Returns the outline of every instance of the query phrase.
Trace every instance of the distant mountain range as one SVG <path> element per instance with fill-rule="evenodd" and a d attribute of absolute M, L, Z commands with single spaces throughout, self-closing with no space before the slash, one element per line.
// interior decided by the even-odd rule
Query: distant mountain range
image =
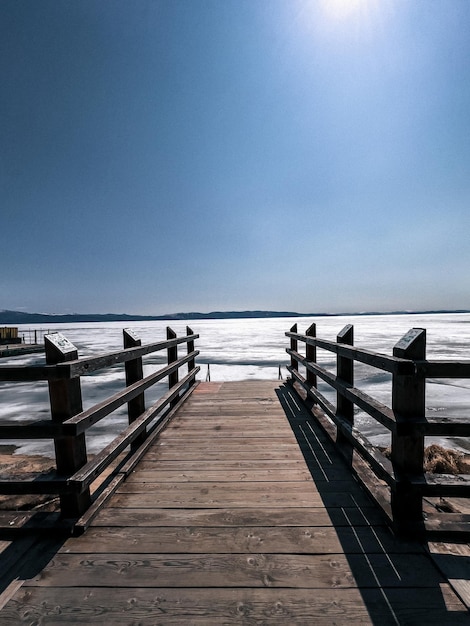
<path fill-rule="evenodd" d="M 300 313 L 288 311 L 264 311 L 260 310 L 248 311 L 228 311 L 224 312 L 218 311 L 207 313 L 194 312 L 169 314 L 156 316 L 121 314 L 55 314 L 27 313 L 3 309 L 0 313 L 0 324 L 43 324 L 89 322 L 118 322 L 176 320 L 234 319 L 293 317 L 317 317 L 353 315 L 382 315 L 393 314 L 397 315 L 412 314 L 470 313 L 470 310 L 440 310 L 418 311 L 392 311 L 387 313 L 379 312 L 344 313 Z"/>

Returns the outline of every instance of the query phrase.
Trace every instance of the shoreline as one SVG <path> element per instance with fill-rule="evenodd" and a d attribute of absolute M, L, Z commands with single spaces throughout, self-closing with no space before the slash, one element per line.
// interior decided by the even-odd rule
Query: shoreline
<path fill-rule="evenodd" d="M 55 459 L 49 457 L 38 455 L 34 455 L 14 454 L 18 447 L 12 444 L 0 445 L 0 474 L 4 474 L 8 476 L 16 476 L 21 477 L 22 474 L 44 474 L 55 470 Z M 30 510 L 53 511 L 58 510 L 58 496 L 48 494 L 44 495 L 31 494 L 11 495 L 2 495 L 0 497 L 0 510 Z"/>

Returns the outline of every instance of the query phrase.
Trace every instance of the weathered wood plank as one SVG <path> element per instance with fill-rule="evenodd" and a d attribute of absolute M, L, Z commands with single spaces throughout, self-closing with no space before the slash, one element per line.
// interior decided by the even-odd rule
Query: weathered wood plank
<path fill-rule="evenodd" d="M 132 528 L 144 527 L 167 526 L 177 527 L 190 525 L 195 527 L 214 526 L 232 527 L 245 526 L 326 526 L 332 524 L 336 527 L 347 526 L 361 527 L 374 525 L 374 528 L 384 526 L 384 516 L 375 508 L 335 508 L 328 511 L 321 507 L 297 507 L 292 507 L 262 509 L 258 507 L 250 508 L 224 509 L 163 509 L 153 508 L 149 509 L 115 508 L 108 507 L 101 511 L 93 523 L 93 527 L 124 527 L 128 526 Z"/>
<path fill-rule="evenodd" d="M 135 472 L 129 476 L 126 482 L 127 485 L 139 483 L 143 484 L 156 483 L 203 482 L 265 482 L 274 481 L 279 482 L 280 478 L 280 474 L 279 469 L 256 469 L 234 470 L 228 469 L 212 470 L 204 469 L 202 463 L 200 469 L 181 471 L 177 469 L 172 471 L 168 470 L 150 470 Z M 309 470 L 283 469 L 281 478 L 282 482 L 303 481 L 313 482 Z"/>
<path fill-rule="evenodd" d="M 294 457 L 301 458 L 296 440 L 293 437 L 286 440 L 282 437 L 276 438 L 269 437 L 267 433 L 262 437 L 257 436 L 251 437 L 245 437 L 239 433 L 231 437 L 221 437 L 217 440 L 216 435 L 210 437 L 214 443 L 211 447 L 218 450 L 240 448 L 257 448 L 264 449 L 269 441 L 269 448 L 275 450 L 292 450 Z M 208 449 L 208 437 L 196 437 L 189 434 L 183 434 L 178 437 L 168 437 L 163 433 L 159 440 L 159 447 L 166 449 L 179 449 L 186 445 L 191 445 L 192 448 L 206 450 Z"/>
<path fill-rule="evenodd" d="M 172 484 L 153 482 L 139 482 L 137 478 L 133 481 L 127 481 L 120 487 L 119 494 L 133 493 L 138 494 L 142 493 L 155 494 L 159 498 L 167 498 L 174 495 L 186 497 L 208 496 L 212 498 L 226 497 L 230 498 L 234 497 L 241 498 L 245 496 L 249 498 L 252 494 L 268 496 L 286 488 L 282 481 L 240 482 L 241 481 L 222 483 L 222 481 L 185 483 L 176 482 Z M 291 497 L 295 495 L 306 498 L 318 496 L 318 491 L 313 481 L 299 481 L 297 482 L 290 482 L 288 486 L 289 494 L 282 494 L 285 503 L 287 496 L 291 505 Z"/>
<path fill-rule="evenodd" d="M 171 625 L 192 624 L 200 626 L 238 623 L 283 626 L 287 624 L 314 624 L 318 626 L 329 626 L 346 623 L 351 626 L 406 624 L 413 626 L 441 626 L 448 623 L 460 625 L 468 623 L 468 615 L 447 586 L 443 585 L 440 593 L 436 594 L 428 589 L 418 590 L 411 595 L 408 590 L 387 590 L 387 599 L 379 590 L 373 589 L 360 593 L 358 589 L 324 589 L 306 594 L 304 589 L 247 588 L 235 589 L 175 589 L 161 588 L 149 589 L 121 588 L 118 595 L 113 589 L 92 587 L 72 588 L 30 588 L 21 590 L 14 601 L 10 603 L 2 613 L 2 624 L 9 626 L 23 621 L 27 616 L 36 623 L 59 624 L 117 624 L 146 623 Z M 363 595 L 367 596 L 367 605 L 363 599 Z"/>
<path fill-rule="evenodd" d="M 211 449 L 207 449 L 205 453 L 205 458 L 207 462 L 223 460 L 243 460 L 247 461 L 252 460 L 274 460 L 278 459 L 291 460 L 295 448 L 273 449 L 261 446 L 252 450 L 229 449 L 223 450 L 223 455 L 219 449 L 215 451 Z M 183 461 L 192 460 L 201 461 L 204 457 L 204 450 L 195 450 L 190 447 L 188 441 L 182 446 L 171 449 L 160 447 L 150 451 L 145 455 L 145 460 L 156 461 L 162 460 L 167 461 Z M 293 457 L 298 460 L 302 460 L 302 455 Z"/>
<path fill-rule="evenodd" d="M 240 460 L 228 459 L 224 458 L 220 459 L 202 459 L 188 460 L 174 459 L 154 461 L 144 461 L 139 464 L 139 470 L 146 472 L 194 472 L 205 470 L 212 472 L 249 471 L 262 470 L 260 471 L 277 470 L 282 477 L 288 471 L 300 470 L 305 467 L 305 461 L 298 459 L 293 460 L 285 459 L 248 459 Z M 331 465 L 327 467 L 318 465 L 314 467 L 313 462 L 308 471 L 315 481 L 351 480 L 351 473 L 346 471 L 345 468 Z"/>
<path fill-rule="evenodd" d="M 361 587 L 377 588 L 384 587 L 435 587 L 445 581 L 438 571 L 429 567 L 428 557 L 416 554 L 404 555 L 390 555 L 372 554 L 367 556 L 354 554 L 346 556 L 342 554 L 325 555 L 309 554 L 178 554 L 169 553 L 152 555 L 138 553 L 112 554 L 72 554 L 58 553 L 50 562 L 47 569 L 28 581 L 24 586 L 59 586 L 64 587 L 101 586 L 149 588 L 158 585 L 164 587 L 218 587 L 223 579 L 223 587 L 236 587 L 240 586 L 302 588 L 307 589 Z"/>
<path fill-rule="evenodd" d="M 148 455 L 139 464 L 139 472 L 182 471 L 196 471 L 202 467 L 210 471 L 257 470 L 280 470 L 283 472 L 287 470 L 296 470 L 305 471 L 305 463 L 303 459 L 245 459 L 243 460 L 222 458 L 210 461 L 206 459 L 184 460 L 179 459 L 173 460 L 161 460 L 151 461 Z M 347 472 L 343 472 L 336 471 L 338 475 L 344 476 Z"/>
<path fill-rule="evenodd" d="M 203 487 L 197 491 L 193 489 L 163 492 L 162 488 L 151 493 L 147 491 L 143 493 L 117 493 L 110 500 L 110 507 L 153 508 L 160 507 L 169 508 L 225 508 L 229 507 L 238 508 L 244 508 L 252 506 L 267 507 L 284 507 L 288 497 L 289 506 L 300 507 L 350 507 L 359 504 L 363 507 L 373 507 L 374 503 L 365 496 L 358 498 L 353 494 L 345 493 L 327 493 L 322 496 L 317 492 L 306 493 L 303 491 L 295 493 L 290 487 L 285 494 L 283 482 L 279 484 L 268 492 L 260 492 L 257 488 L 246 489 L 250 485 L 241 485 L 236 489 L 227 490 L 216 485 L 211 488 Z"/>
<path fill-rule="evenodd" d="M 153 554 L 169 552 L 195 554 L 202 553 L 215 554 L 228 552 L 232 554 L 246 553 L 281 554 L 336 554 L 340 553 L 353 554 L 362 554 L 364 550 L 371 554 L 401 554 L 424 553 L 423 547 L 418 543 L 399 540 L 387 529 L 382 528 L 374 529 L 364 526 L 356 530 L 350 527 L 336 530 L 331 524 L 327 526 L 280 526 L 198 527 L 193 526 L 179 527 L 107 528 L 91 528 L 85 536 L 67 544 L 66 553 L 120 553 L 127 552 Z"/>
<path fill-rule="evenodd" d="M 204 589 L 190 590 L 157 589 L 155 593 L 145 589 L 123 589 L 117 598 L 113 600 L 113 592 L 102 588 L 89 588 L 81 590 L 59 590 L 54 588 L 47 591 L 46 600 L 42 601 L 37 589 L 23 592 L 18 602 L 11 603 L 5 615 L 5 624 L 18 623 L 24 615 L 33 616 L 39 624 L 44 618 L 48 624 L 67 623 L 120 624 L 140 623 L 169 624 L 188 624 L 263 623 L 268 619 L 270 624 L 303 623 L 298 621 L 314 619 L 316 624 L 330 625 L 332 621 L 326 621 L 324 613 L 328 606 L 333 605 L 337 620 L 348 613 L 348 624 L 372 624 L 357 590 L 344 590 L 346 595 L 340 595 L 338 591 L 328 594 L 315 604 L 311 601 L 306 600 L 304 592 L 291 591 L 238 589 L 213 591 Z"/>

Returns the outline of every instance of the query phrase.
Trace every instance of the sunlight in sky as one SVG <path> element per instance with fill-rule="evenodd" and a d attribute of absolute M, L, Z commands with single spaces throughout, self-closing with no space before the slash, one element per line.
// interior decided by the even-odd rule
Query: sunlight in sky
<path fill-rule="evenodd" d="M 336 19 L 341 20 L 350 18 L 361 13 L 367 12 L 371 4 L 371 0 L 321 0 L 322 7 L 327 16 Z"/>

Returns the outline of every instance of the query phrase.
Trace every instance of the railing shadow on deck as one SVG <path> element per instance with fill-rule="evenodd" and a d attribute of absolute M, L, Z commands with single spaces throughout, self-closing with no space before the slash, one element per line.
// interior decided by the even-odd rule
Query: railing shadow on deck
<path fill-rule="evenodd" d="M 426 329 L 412 328 L 394 347 L 392 356 L 358 348 L 353 345 L 353 325 L 347 325 L 337 336 L 336 342 L 317 338 L 315 323 L 304 334 L 297 332 L 297 323 L 285 335 L 290 338 L 290 348 L 285 349 L 292 359 L 288 369 L 295 387 L 309 405 L 311 412 L 324 427 L 347 462 L 388 516 L 396 531 L 412 536 L 427 538 L 434 536 L 467 540 L 470 536 L 470 514 L 440 512 L 437 507 L 423 511 L 424 498 L 460 497 L 470 499 L 470 475 L 430 474 L 424 471 L 425 438 L 430 436 L 447 437 L 470 437 L 470 420 L 467 415 L 456 417 L 426 415 L 426 379 L 470 379 L 470 361 L 431 361 L 426 359 Z M 357 362 L 385 373 L 391 377 L 391 407 L 385 405 L 355 386 L 354 367 Z M 355 410 L 361 410 L 391 435 L 390 458 L 360 431 L 355 423 Z M 336 354 L 336 372 L 331 372 L 317 362 L 317 349 Z M 332 403 L 319 389 L 318 379 L 336 395 L 336 404 Z M 305 355 L 299 354 L 299 343 L 305 343 Z"/>
<path fill-rule="evenodd" d="M 453 624 L 468 623 L 469 616 L 464 604 L 451 606 L 443 585 L 445 578 L 440 571 L 464 572 L 468 557 L 463 556 L 439 555 L 437 562 L 430 557 L 423 543 L 397 536 L 391 527 L 387 518 L 354 477 L 338 450 L 289 382 L 280 385 L 276 392 L 334 528 L 372 622 L 378 626 L 397 625 L 405 623 L 428 623 L 430 610 L 433 617 L 432 623 Z"/>
<path fill-rule="evenodd" d="M 0 611 L 25 580 L 30 580 L 41 573 L 51 560 L 59 551 L 67 539 L 66 534 L 60 534 L 56 537 L 37 536 L 37 532 L 29 535 L 14 536 L 11 542 L 0 554 Z"/>

